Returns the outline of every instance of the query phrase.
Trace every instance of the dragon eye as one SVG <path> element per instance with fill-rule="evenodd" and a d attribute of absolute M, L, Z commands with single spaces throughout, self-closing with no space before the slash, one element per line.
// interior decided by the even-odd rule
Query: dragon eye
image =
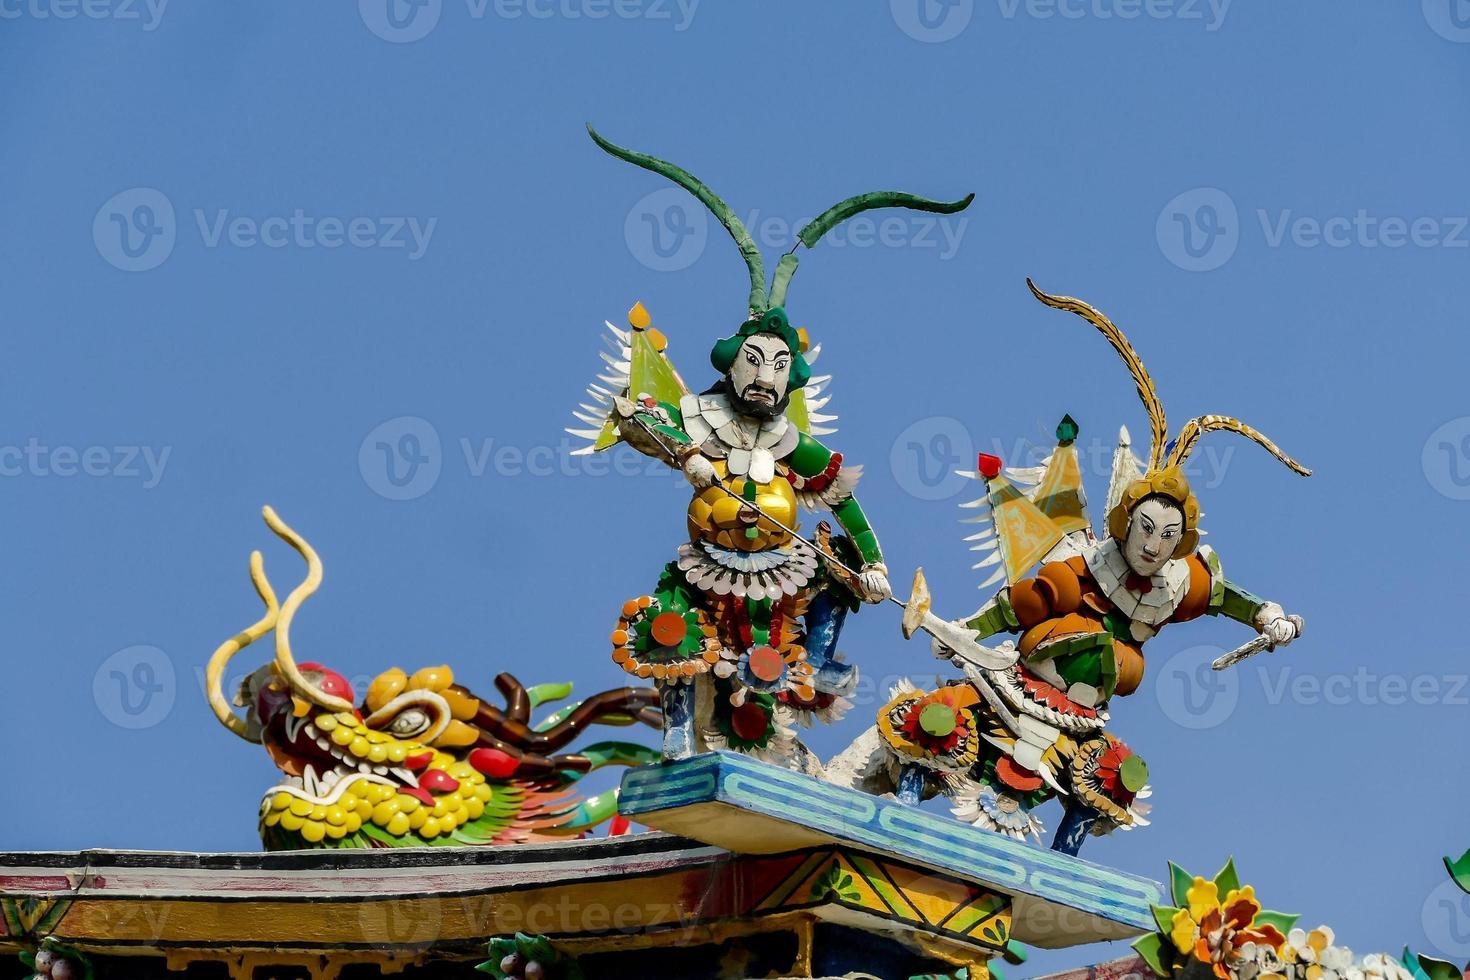
<path fill-rule="evenodd" d="M 429 714 L 420 708 L 408 708 L 393 719 L 389 726 L 389 731 L 396 735 L 409 736 L 416 735 L 426 730 L 430 724 Z"/>

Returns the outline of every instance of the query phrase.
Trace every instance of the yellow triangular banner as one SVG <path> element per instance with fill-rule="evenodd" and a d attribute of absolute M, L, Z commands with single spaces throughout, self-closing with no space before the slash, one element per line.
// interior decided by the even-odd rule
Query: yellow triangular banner
<path fill-rule="evenodd" d="M 1065 531 L 1001 474 L 990 479 L 988 485 L 993 518 L 1008 581 L 1015 583 L 1065 537 Z"/>
<path fill-rule="evenodd" d="M 1057 447 L 1040 483 L 1033 493 L 1033 499 L 1041 512 L 1050 518 L 1065 532 L 1090 529 L 1091 524 L 1086 511 L 1086 502 L 1077 450 L 1074 443 Z"/>
<path fill-rule="evenodd" d="M 631 349 L 630 380 L 627 397 L 636 398 L 647 393 L 661 402 L 677 405 L 687 389 L 663 352 L 667 344 L 666 338 L 658 330 L 648 328 L 648 314 L 639 303 L 630 312 L 630 345 Z M 611 416 L 604 424 L 594 445 L 595 450 L 600 451 L 615 445 L 620 437 L 614 420 Z"/>

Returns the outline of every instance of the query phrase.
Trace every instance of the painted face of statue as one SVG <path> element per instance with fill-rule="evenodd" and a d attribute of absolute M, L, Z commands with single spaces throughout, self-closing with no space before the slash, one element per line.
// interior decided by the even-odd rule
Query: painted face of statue
<path fill-rule="evenodd" d="M 728 390 L 734 406 L 741 414 L 762 417 L 773 417 L 783 411 L 786 406 L 792 355 L 785 342 L 779 337 L 769 334 L 755 334 L 744 341 L 727 375 Z"/>
<path fill-rule="evenodd" d="M 1184 518 L 1181 509 L 1165 497 L 1151 496 L 1139 503 L 1131 513 L 1127 537 L 1123 544 L 1123 553 L 1128 566 L 1138 575 L 1151 576 L 1159 572 L 1170 559 L 1184 531 Z"/>

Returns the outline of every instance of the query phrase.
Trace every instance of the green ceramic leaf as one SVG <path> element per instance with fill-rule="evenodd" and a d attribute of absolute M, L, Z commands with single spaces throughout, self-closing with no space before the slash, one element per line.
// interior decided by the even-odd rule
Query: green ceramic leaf
<path fill-rule="evenodd" d="M 1467 850 L 1460 858 L 1453 860 L 1448 857 L 1443 858 L 1446 868 L 1459 887 L 1467 892 L 1470 892 L 1470 850 Z"/>
<path fill-rule="evenodd" d="M 1160 932 L 1166 935 L 1172 931 L 1174 918 L 1181 909 L 1169 906 L 1152 906 L 1152 912 Z"/>
<path fill-rule="evenodd" d="M 1163 963 L 1164 947 L 1164 940 L 1162 936 L 1156 933 L 1145 936 L 1134 942 L 1132 946 L 1139 955 L 1158 976 L 1166 977 L 1168 972 Z"/>
<path fill-rule="evenodd" d="M 1284 935 L 1290 932 L 1299 918 L 1299 914 L 1289 914 L 1280 912 L 1263 910 L 1255 917 L 1255 922 L 1259 924 L 1268 924 L 1275 927 Z"/>
<path fill-rule="evenodd" d="M 540 684 L 527 689 L 527 694 L 533 708 L 546 703 L 562 700 L 570 695 L 573 689 L 573 684 L 564 682 Z"/>
<path fill-rule="evenodd" d="M 532 937 L 517 933 L 517 940 L 520 945 L 521 951 L 528 960 L 535 960 L 545 964 L 557 963 L 558 955 L 551 942 L 544 936 Z"/>
<path fill-rule="evenodd" d="M 490 940 L 488 946 L 490 959 L 477 965 L 474 969 L 488 974 L 497 980 L 504 980 L 507 976 L 500 968 L 500 964 L 505 957 L 517 951 L 517 945 L 514 939 L 506 937 L 498 937 Z"/>
<path fill-rule="evenodd" d="M 1240 883 L 1237 871 L 1233 861 L 1233 857 L 1230 857 L 1214 879 L 1222 902 L 1230 891 L 1240 889 Z"/>
<path fill-rule="evenodd" d="M 1188 907 L 1187 893 L 1193 882 L 1193 876 L 1170 861 L 1169 865 L 1173 902 L 1180 907 Z"/>
<path fill-rule="evenodd" d="M 1422 955 L 1417 956 L 1417 961 L 1424 974 L 1431 980 L 1461 980 L 1462 972 L 1453 963 Z"/>

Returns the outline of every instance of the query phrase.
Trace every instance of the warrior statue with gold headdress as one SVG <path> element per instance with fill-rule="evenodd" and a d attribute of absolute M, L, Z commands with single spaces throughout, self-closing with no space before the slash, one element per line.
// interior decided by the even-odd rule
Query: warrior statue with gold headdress
<path fill-rule="evenodd" d="M 878 714 L 877 726 L 828 767 L 829 778 L 877 791 L 894 790 L 912 804 L 938 791 L 952 797 L 959 817 L 1018 838 L 1041 835 L 1034 808 L 1054 796 L 1064 797 L 1067 810 L 1052 847 L 1075 855 L 1085 836 L 1146 823 L 1147 768 L 1142 759 L 1106 729 L 1112 697 L 1133 694 L 1145 673 L 1144 644 L 1167 626 L 1212 614 L 1238 620 L 1258 631 L 1258 639 L 1216 662 L 1217 669 L 1264 648 L 1287 645 L 1300 635 L 1304 621 L 1227 580 L 1216 552 L 1199 543 L 1200 507 L 1182 467 L 1203 433 L 1225 430 L 1249 437 L 1298 474 L 1311 474 L 1261 433 L 1236 419 L 1210 414 L 1189 420 L 1170 441 L 1163 407 L 1145 367 L 1122 332 L 1104 315 L 1081 300 L 1048 295 L 1031 284 L 1033 294 L 1047 306 L 1075 313 L 1098 329 L 1127 364 L 1148 413 L 1152 437 L 1146 466 L 1133 456 L 1125 428 L 1115 457 L 1102 535 L 1093 534 L 1075 444 L 1079 426 L 1067 415 L 1058 427 L 1056 452 L 1035 472 L 1008 470 L 997 456 L 980 455 L 976 478 L 986 483 L 986 495 L 965 505 L 981 528 L 966 540 L 986 556 L 974 567 L 995 570 L 982 587 L 1007 583 L 972 615 L 954 623 L 979 644 L 1006 633 L 1013 663 L 1000 669 L 971 661 L 960 648 L 935 641 L 935 653 L 964 669 L 967 678 L 928 692 L 904 684 Z"/>
<path fill-rule="evenodd" d="M 611 370 L 588 390 L 595 404 L 583 405 L 577 417 L 588 427 L 568 430 L 592 442 L 582 452 L 606 449 L 621 441 L 682 471 L 695 492 L 686 512 L 689 537 L 650 593 L 627 601 L 612 636 L 614 661 L 633 676 L 652 679 L 663 695 L 665 757 L 678 758 L 711 748 L 732 748 L 801 768 L 810 761 L 795 739 L 793 724 L 835 720 L 858 679 L 855 668 L 838 660 L 835 645 L 846 615 L 862 601 L 879 603 L 891 594 L 879 541 L 854 493 L 861 470 L 820 442 L 834 416 L 819 414 L 826 377 L 811 376 L 818 351 L 786 315 L 785 300 L 801 246 L 813 247 L 832 228 L 858 213 L 887 206 L 950 214 L 967 206 L 971 197 L 950 204 L 896 192 L 869 193 L 842 201 L 805 226 L 767 284 L 761 254 L 740 219 L 708 187 L 674 164 L 612 144 L 588 128 L 602 150 L 673 181 L 699 199 L 733 236 L 749 268 L 750 290 L 747 316 L 734 333 L 715 344 L 709 358 L 720 378 L 704 391 L 690 391 L 666 356 L 667 341 L 640 303 L 631 310 L 627 332 L 609 325 L 613 353 L 603 355 Z M 797 533 L 800 506 L 830 510 L 842 534 L 823 521 L 810 542 Z"/>

